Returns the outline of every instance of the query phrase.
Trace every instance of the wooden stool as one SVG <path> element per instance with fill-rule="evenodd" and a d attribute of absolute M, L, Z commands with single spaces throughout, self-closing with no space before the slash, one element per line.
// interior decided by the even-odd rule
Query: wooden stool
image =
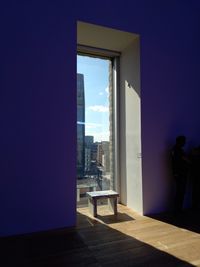
<path fill-rule="evenodd" d="M 117 197 L 119 197 L 119 194 L 116 192 L 112 190 L 107 190 L 105 191 L 99 191 L 91 192 L 87 192 L 88 198 L 88 204 L 90 212 L 94 217 L 97 217 L 97 200 L 100 199 L 108 199 L 108 205 L 111 211 L 116 215 L 117 213 Z"/>

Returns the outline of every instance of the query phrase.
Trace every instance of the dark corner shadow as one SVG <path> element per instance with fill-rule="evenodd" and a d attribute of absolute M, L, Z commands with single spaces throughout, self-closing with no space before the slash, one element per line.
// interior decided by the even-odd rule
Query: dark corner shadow
<path fill-rule="evenodd" d="M 127 215 L 128 214 L 118 212 L 118 214 L 116 215 L 105 215 L 103 216 L 98 214 L 97 217 L 97 219 L 101 220 L 103 223 L 110 224 L 129 221 L 135 220 L 135 219 Z"/>
<path fill-rule="evenodd" d="M 172 212 L 168 212 L 157 214 L 149 215 L 148 217 L 168 223 L 173 225 L 193 232 L 200 233 L 200 210 L 192 210 L 188 209 L 176 214 Z"/>
<path fill-rule="evenodd" d="M 86 245 L 80 235 L 75 228 L 71 229 L 60 229 L 43 232 L 33 233 L 27 234 L 8 237 L 4 237 L 0 238 L 0 267 L 12 267 L 16 266 L 27 267 L 46 267 L 83 266 L 98 266 L 96 260 L 93 256 L 91 252 Z M 84 261 L 84 265 L 82 264 Z"/>
<path fill-rule="evenodd" d="M 187 262 L 177 258 L 171 255 L 166 252 L 159 250 L 154 247 L 125 234 L 102 223 L 96 219 L 92 219 L 78 212 L 77 213 L 78 223 L 77 230 L 82 238 L 84 242 L 92 253 L 92 254 L 100 265 L 99 266 L 121 266 L 125 267 L 127 266 L 131 267 L 134 266 L 148 267 L 146 266 L 155 267 L 167 266 L 170 267 L 174 266 L 178 267 L 181 266 L 188 267 L 193 265 Z"/>

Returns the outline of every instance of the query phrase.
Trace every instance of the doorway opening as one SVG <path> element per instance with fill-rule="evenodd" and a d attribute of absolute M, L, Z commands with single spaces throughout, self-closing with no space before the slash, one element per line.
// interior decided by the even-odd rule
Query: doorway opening
<path fill-rule="evenodd" d="M 112 92 L 112 106 L 113 108 L 111 114 L 112 119 L 108 120 L 112 123 L 112 134 L 113 140 L 111 140 L 113 145 L 111 165 L 113 164 L 111 169 L 114 174 L 114 190 L 119 193 L 119 202 L 133 209 L 139 213 L 143 214 L 144 200 L 143 194 L 144 189 L 142 175 L 141 130 L 141 96 L 140 73 L 140 36 L 137 34 L 92 24 L 80 21 L 77 21 L 77 50 L 79 55 L 99 58 L 110 59 L 112 63 L 112 75 L 109 74 L 112 80 Z M 97 73 L 95 78 L 98 78 Z M 97 94 L 94 98 L 97 99 Z"/>

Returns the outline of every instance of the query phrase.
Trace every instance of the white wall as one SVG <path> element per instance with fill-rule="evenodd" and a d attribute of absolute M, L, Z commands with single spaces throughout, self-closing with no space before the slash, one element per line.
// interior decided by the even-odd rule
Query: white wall
<path fill-rule="evenodd" d="M 120 65 L 120 131 L 120 135 L 121 173 L 120 177 L 121 181 L 121 202 L 131 208 L 140 213 L 143 213 L 142 192 L 142 183 L 141 160 L 141 114 L 140 103 L 141 99 L 140 94 L 140 51 L 139 36 L 126 48 L 122 51 Z"/>

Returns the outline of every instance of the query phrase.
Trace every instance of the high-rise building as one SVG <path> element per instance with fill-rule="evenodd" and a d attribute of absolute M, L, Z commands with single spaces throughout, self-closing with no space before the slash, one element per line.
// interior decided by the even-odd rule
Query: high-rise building
<path fill-rule="evenodd" d="M 87 148 L 91 148 L 92 145 L 94 141 L 94 136 L 85 136 L 85 145 Z"/>
<path fill-rule="evenodd" d="M 104 174 L 106 174 L 110 173 L 110 142 L 108 141 L 102 141 L 102 149 L 103 153 L 102 158 L 102 163 L 104 171 Z"/>
<path fill-rule="evenodd" d="M 85 174 L 90 174 L 91 168 L 91 157 L 92 149 L 92 145 L 94 141 L 94 136 L 85 136 Z"/>
<path fill-rule="evenodd" d="M 100 165 L 102 165 L 102 157 L 103 153 L 102 142 L 100 142 L 99 144 L 98 142 L 97 149 L 97 163 Z"/>
<path fill-rule="evenodd" d="M 102 141 L 98 143 L 97 148 L 97 164 L 102 166 L 103 168 L 104 175 L 105 174 L 110 173 L 110 142 L 108 141 Z"/>
<path fill-rule="evenodd" d="M 98 144 L 98 142 L 94 142 L 92 145 L 91 150 L 91 160 L 93 161 L 97 161 L 97 151 L 99 142 Z"/>
<path fill-rule="evenodd" d="M 84 87 L 84 75 L 82 74 L 77 73 L 77 178 L 80 179 L 84 178 L 85 158 L 85 106 Z"/>
<path fill-rule="evenodd" d="M 86 175 L 90 174 L 91 164 L 91 148 L 89 148 L 85 147 L 85 173 Z"/>

